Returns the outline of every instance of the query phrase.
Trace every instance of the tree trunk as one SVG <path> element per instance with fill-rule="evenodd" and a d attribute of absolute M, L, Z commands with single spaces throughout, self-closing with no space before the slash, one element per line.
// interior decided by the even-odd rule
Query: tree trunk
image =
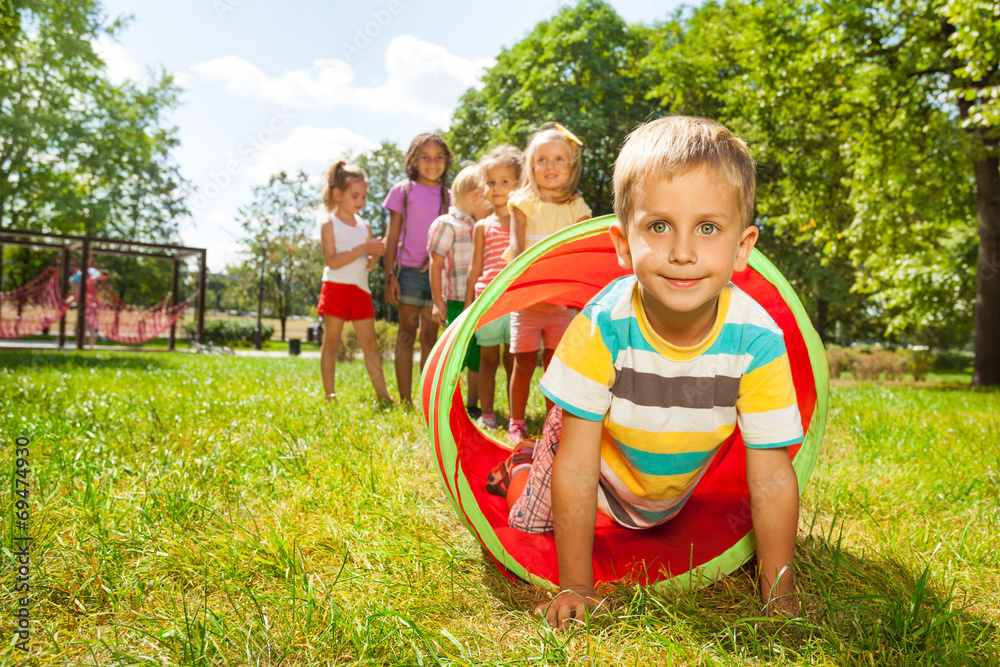
<path fill-rule="evenodd" d="M 828 324 L 828 317 L 829 303 L 826 299 L 820 298 L 817 302 L 817 309 L 816 320 L 814 324 L 816 330 L 821 340 L 825 345 L 828 341 L 826 331 Z"/>
<path fill-rule="evenodd" d="M 972 386 L 989 386 L 1000 385 L 1000 157 L 982 157 L 975 162 L 976 200 L 979 233 L 978 256 L 978 275 L 975 307 L 974 360 Z"/>

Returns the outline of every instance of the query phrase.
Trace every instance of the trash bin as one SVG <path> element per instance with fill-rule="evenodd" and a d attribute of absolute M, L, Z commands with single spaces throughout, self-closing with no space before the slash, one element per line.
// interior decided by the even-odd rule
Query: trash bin
<path fill-rule="evenodd" d="M 301 339 L 297 338 L 290 338 L 288 342 L 289 344 L 289 354 L 292 356 L 296 356 L 300 355 L 301 351 Z"/>
<path fill-rule="evenodd" d="M 306 330 L 307 334 L 307 339 L 306 337 L 307 342 L 314 342 L 315 338 L 315 330 L 314 325 L 309 325 Z"/>

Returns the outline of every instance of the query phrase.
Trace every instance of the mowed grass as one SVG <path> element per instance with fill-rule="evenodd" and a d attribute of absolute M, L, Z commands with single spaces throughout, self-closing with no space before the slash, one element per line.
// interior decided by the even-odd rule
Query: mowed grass
<path fill-rule="evenodd" d="M 378 407 L 360 361 L 338 364 L 338 405 L 322 404 L 317 360 L 101 352 L 0 352 L 0 463 L 10 476 L 15 468 L 14 438 L 31 439 L 32 663 L 43 665 L 354 665 L 685 664 L 999 665 L 1000 393 L 951 387 L 919 388 L 854 385 L 833 388 L 827 437 L 803 500 L 797 560 L 802 616 L 781 622 L 762 618 L 751 566 L 702 591 L 665 593 L 625 586 L 611 590 L 612 613 L 596 624 L 555 634 L 528 613 L 547 593 L 500 576 L 456 518 L 441 490 L 420 411 Z M 0 581 L 8 615 L 16 609 L 10 500 L 0 527 L 7 562 Z M 26 657 L 13 646 L 14 617 L 7 615 L 0 665 L 22 664 Z"/>

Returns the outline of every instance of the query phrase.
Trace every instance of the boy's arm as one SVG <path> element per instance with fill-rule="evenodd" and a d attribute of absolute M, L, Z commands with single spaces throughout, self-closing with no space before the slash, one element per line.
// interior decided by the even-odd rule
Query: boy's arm
<path fill-rule="evenodd" d="M 746 453 L 747 476 L 750 493 L 751 513 L 756 542 L 758 565 L 760 572 L 760 594 L 770 613 L 797 614 L 798 604 L 794 592 L 793 564 L 798 522 L 799 494 L 797 479 L 786 448 L 763 449 L 747 448 Z"/>
<path fill-rule="evenodd" d="M 447 316 L 447 307 L 443 298 L 442 281 L 442 276 L 444 264 L 444 256 L 435 252 L 430 252 L 430 273 L 429 277 L 433 301 L 432 318 L 436 323 L 442 326 L 446 324 Z"/>
<path fill-rule="evenodd" d="M 597 507 L 597 493 L 600 476 L 600 445 L 603 422 L 583 419 L 564 411 L 561 440 L 552 469 L 552 500 L 555 537 L 557 548 L 561 592 L 551 603 L 539 605 L 535 611 L 544 616 L 551 626 L 565 629 L 570 619 L 584 620 L 587 610 L 594 610 L 602 601 L 593 588 L 593 573 L 592 556 Z"/>
<path fill-rule="evenodd" d="M 510 232 L 510 258 L 511 260 L 521 254 L 525 250 L 526 218 L 523 212 L 517 208 L 513 208 L 511 213 Z"/>
<path fill-rule="evenodd" d="M 475 225 L 473 232 L 473 237 L 474 245 L 472 258 L 467 277 L 467 289 L 465 297 L 465 308 L 469 307 L 475 297 L 475 284 L 482 274 L 485 232 L 485 225 L 480 222 Z"/>

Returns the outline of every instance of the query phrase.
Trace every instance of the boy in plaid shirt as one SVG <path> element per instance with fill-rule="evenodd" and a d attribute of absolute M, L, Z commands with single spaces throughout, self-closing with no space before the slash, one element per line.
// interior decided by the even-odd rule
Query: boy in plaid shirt
<path fill-rule="evenodd" d="M 430 260 L 430 282 L 433 301 L 432 318 L 440 325 L 450 324 L 464 310 L 468 271 L 471 264 L 474 250 L 473 229 L 477 220 L 487 217 L 491 213 L 482 188 L 482 174 L 478 164 L 464 168 L 456 177 L 451 187 L 453 204 L 449 209 L 448 213 L 438 217 L 431 225 L 428 237 L 428 249 Z M 472 415 L 478 410 L 478 347 L 471 345 L 464 364 L 469 368 L 469 394 L 467 404 Z"/>

